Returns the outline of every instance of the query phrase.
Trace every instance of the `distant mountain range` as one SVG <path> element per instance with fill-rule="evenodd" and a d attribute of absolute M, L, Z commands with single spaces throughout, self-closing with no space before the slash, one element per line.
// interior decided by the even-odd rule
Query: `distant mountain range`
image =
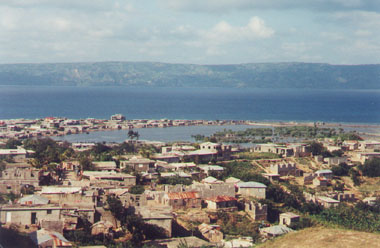
<path fill-rule="evenodd" d="M 290 88 L 339 89 L 380 89 L 380 65 L 335 65 L 315 63 L 259 63 L 219 65 L 174 64 L 150 62 L 97 62 L 95 63 L 57 63 L 35 64 L 0 64 L 0 85 L 29 85 L 62 86 L 128 86 L 151 87 L 187 87 L 266 88 Z"/>

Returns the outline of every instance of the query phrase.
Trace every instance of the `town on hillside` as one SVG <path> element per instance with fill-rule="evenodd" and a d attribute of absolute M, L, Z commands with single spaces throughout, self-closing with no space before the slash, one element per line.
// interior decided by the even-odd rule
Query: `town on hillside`
<path fill-rule="evenodd" d="M 368 137 L 357 132 L 321 125 L 290 125 L 273 128 L 253 127 L 244 131 L 234 131 L 226 130 L 207 137 L 194 134 L 195 142 L 154 142 L 139 140 L 138 128 L 201 125 L 253 124 L 249 121 L 159 120 L 129 120 L 118 114 L 107 120 L 88 119 L 78 120 L 51 117 L 34 120 L 0 120 L 0 247 L 186 247 L 252 247 L 283 235 L 310 227 L 333 226 L 367 232 L 380 232 L 380 138 L 375 136 Z M 72 143 L 52 140 L 49 136 L 113 129 L 125 129 L 125 141 L 121 143 Z"/>

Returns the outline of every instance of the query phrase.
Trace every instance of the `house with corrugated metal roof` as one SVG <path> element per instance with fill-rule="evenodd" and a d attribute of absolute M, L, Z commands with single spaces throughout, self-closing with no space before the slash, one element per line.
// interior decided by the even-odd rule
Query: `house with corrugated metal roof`
<path fill-rule="evenodd" d="M 236 211 L 237 209 L 237 200 L 235 197 L 227 196 L 215 196 L 217 197 L 212 197 L 204 199 L 205 203 L 207 204 L 207 208 L 211 210 L 217 210 L 232 211 Z"/>
<path fill-rule="evenodd" d="M 163 197 L 163 201 L 164 205 L 166 205 L 170 206 L 174 209 L 181 209 L 198 208 L 200 209 L 202 205 L 201 206 L 202 201 L 199 193 L 197 192 L 177 192 L 173 193 L 166 193 Z"/>
<path fill-rule="evenodd" d="M 66 239 L 63 235 L 57 232 L 52 231 L 44 229 L 40 229 L 40 230 L 30 233 L 29 236 L 34 243 L 40 248 L 49 248 L 47 247 L 56 248 L 67 248 L 72 247 L 72 243 Z"/>

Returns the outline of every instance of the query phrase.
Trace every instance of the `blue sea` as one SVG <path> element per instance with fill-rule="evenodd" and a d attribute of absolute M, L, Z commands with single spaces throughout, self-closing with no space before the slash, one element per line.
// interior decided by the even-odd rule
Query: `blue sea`
<path fill-rule="evenodd" d="M 87 118 L 87 117 L 108 119 L 112 114 L 119 113 L 124 114 L 127 119 L 157 119 L 166 118 L 170 119 L 243 120 L 270 121 L 293 121 L 306 122 L 313 121 L 353 123 L 380 124 L 380 90 L 329 90 L 295 89 L 251 89 L 239 88 L 235 89 L 215 88 L 136 88 L 114 87 L 59 87 L 37 86 L 33 87 L 19 86 L 0 86 L 0 119 L 29 118 L 33 119 L 51 116 L 74 118 Z"/>

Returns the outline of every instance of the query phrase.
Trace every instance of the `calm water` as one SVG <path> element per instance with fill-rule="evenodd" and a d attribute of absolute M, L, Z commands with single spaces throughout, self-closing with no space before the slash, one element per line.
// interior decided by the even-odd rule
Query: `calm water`
<path fill-rule="evenodd" d="M 181 127 L 159 128 L 145 128 L 135 129 L 140 135 L 139 140 L 145 140 L 166 142 L 179 141 L 188 141 L 192 142 L 196 141 L 190 136 L 192 135 L 199 134 L 209 136 L 213 134 L 218 131 L 221 131 L 225 129 L 230 129 L 235 131 L 244 130 L 248 128 L 252 128 L 252 126 L 244 125 L 227 125 L 225 126 L 185 126 Z M 78 134 L 69 135 L 58 137 L 52 137 L 53 139 L 60 140 L 65 140 L 71 142 L 115 142 L 120 143 L 128 139 L 127 132 L 128 134 L 128 130 L 115 130 L 111 131 L 103 131 Z"/>
<path fill-rule="evenodd" d="M 178 119 L 226 119 L 282 121 L 316 121 L 354 123 L 380 123 L 380 90 L 315 90 L 273 89 L 252 89 L 186 88 L 134 88 L 112 87 L 44 87 L 0 86 L 0 119 L 23 118 L 39 118 L 49 116 L 55 116 L 73 118 L 109 118 L 112 114 L 121 113 L 129 119 L 157 119 L 161 118 Z"/>

